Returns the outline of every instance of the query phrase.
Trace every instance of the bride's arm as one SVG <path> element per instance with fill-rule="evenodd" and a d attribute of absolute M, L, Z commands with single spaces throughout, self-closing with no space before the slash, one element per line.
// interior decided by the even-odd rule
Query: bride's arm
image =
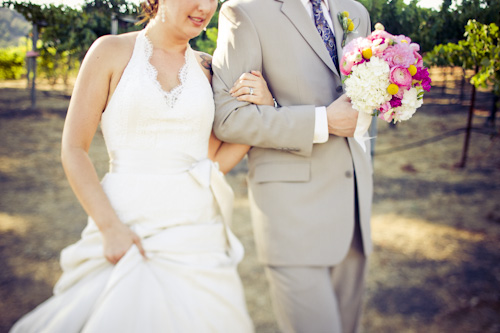
<path fill-rule="evenodd" d="M 110 83 L 116 79 L 113 74 L 117 61 L 116 50 L 123 46 L 123 42 L 115 37 L 98 39 L 89 50 L 80 69 L 72 96 L 64 126 L 62 137 L 61 157 L 63 166 L 69 182 L 75 194 L 88 215 L 92 217 L 103 236 L 105 258 L 112 263 L 118 262 L 132 244 L 136 244 L 143 255 L 144 254 L 139 237 L 120 221 L 102 188 L 93 164 L 88 155 L 89 148 L 107 102 L 110 89 Z"/>
<path fill-rule="evenodd" d="M 249 73 L 243 73 L 235 83 L 230 91 L 234 97 L 241 101 L 245 101 L 249 103 L 260 105 L 274 105 L 274 99 L 268 88 L 267 84 L 262 75 L 259 71 L 253 71 Z M 225 175 L 241 161 L 251 147 L 247 145 L 223 142 L 218 139 L 212 131 L 209 142 L 209 146 L 208 157 L 219 164 L 219 168 Z M 212 78 L 212 71 L 211 64 L 212 58 L 210 55 L 200 52 L 198 52 L 200 66 L 204 69 L 205 74 L 210 82 Z"/>
<path fill-rule="evenodd" d="M 239 100 L 259 105 L 274 105 L 274 100 L 262 75 L 259 71 L 253 71 L 250 73 L 245 73 L 240 76 L 230 91 L 231 95 Z M 251 147 L 247 145 L 230 143 L 219 141 L 212 131 L 209 147 L 209 157 L 216 162 L 218 162 L 220 170 L 224 173 L 228 172 L 238 164 Z"/>
<path fill-rule="evenodd" d="M 240 162 L 246 154 L 250 148 L 250 146 L 246 145 L 223 142 L 216 138 L 215 133 L 214 135 L 213 130 L 210 137 L 209 146 L 209 152 L 208 157 L 215 162 L 219 164 L 220 171 L 226 174 Z"/>

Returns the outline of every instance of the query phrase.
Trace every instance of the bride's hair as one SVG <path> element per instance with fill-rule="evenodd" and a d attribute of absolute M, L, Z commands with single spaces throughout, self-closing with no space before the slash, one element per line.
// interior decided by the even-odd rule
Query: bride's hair
<path fill-rule="evenodd" d="M 161 0 L 145 0 L 139 5 L 141 5 L 141 9 L 142 11 L 141 16 L 140 14 L 141 20 L 137 23 L 140 24 L 146 22 L 155 17 L 158 12 L 159 2 Z"/>

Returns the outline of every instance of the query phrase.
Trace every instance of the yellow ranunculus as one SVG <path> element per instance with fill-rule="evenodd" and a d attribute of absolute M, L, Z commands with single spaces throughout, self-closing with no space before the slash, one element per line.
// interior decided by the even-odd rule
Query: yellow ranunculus
<path fill-rule="evenodd" d="M 417 73 L 417 69 L 416 66 L 412 65 L 410 65 L 408 69 L 411 75 L 412 76 L 413 76 Z"/>
<path fill-rule="evenodd" d="M 398 93 L 399 89 L 399 87 L 395 84 L 390 84 L 387 89 L 387 92 L 392 95 L 394 95 Z"/>
<path fill-rule="evenodd" d="M 342 14 L 345 18 L 348 18 L 349 16 L 349 12 L 347 11 L 343 11 Z"/>
<path fill-rule="evenodd" d="M 372 52 L 371 48 L 367 48 L 363 50 L 362 53 L 363 58 L 367 60 L 371 58 L 372 56 Z"/>
<path fill-rule="evenodd" d="M 355 27 L 354 28 L 354 24 L 352 20 L 350 19 L 348 19 L 348 31 L 353 31 Z"/>

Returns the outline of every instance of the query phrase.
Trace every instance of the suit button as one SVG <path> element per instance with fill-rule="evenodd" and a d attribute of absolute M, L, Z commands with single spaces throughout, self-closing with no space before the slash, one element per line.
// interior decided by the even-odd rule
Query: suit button
<path fill-rule="evenodd" d="M 338 86 L 336 89 L 336 91 L 340 93 L 340 92 L 344 91 L 343 90 L 342 86 Z"/>
<path fill-rule="evenodd" d="M 350 171 L 346 171 L 345 173 L 345 177 L 348 178 L 352 178 L 352 172 Z"/>

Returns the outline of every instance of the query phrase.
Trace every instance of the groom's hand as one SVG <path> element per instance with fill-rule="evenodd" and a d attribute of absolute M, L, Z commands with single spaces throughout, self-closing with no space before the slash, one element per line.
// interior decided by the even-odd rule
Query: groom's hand
<path fill-rule="evenodd" d="M 358 111 L 352 108 L 351 100 L 344 94 L 330 104 L 326 109 L 329 133 L 337 136 L 344 137 L 353 137 L 356 126 L 358 115 Z"/>

